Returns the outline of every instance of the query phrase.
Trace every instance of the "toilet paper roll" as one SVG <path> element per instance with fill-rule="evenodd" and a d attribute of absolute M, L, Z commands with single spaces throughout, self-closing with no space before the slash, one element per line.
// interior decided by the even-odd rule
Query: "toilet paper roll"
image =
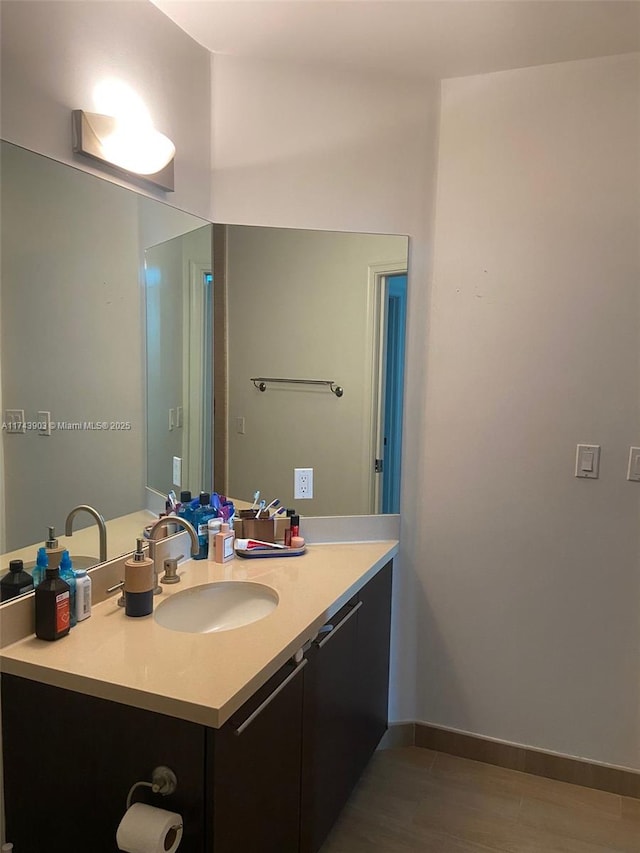
<path fill-rule="evenodd" d="M 119 824 L 116 835 L 118 849 L 124 853 L 175 853 L 181 841 L 183 832 L 183 823 L 181 815 L 142 803 L 134 803 L 127 811 Z"/>

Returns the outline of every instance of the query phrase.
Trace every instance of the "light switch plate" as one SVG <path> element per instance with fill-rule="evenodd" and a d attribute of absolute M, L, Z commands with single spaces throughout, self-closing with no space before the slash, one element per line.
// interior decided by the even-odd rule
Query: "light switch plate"
<path fill-rule="evenodd" d="M 38 434 L 44 436 L 51 436 L 51 412 L 49 411 L 39 410 L 37 414 L 38 416 Z"/>
<path fill-rule="evenodd" d="M 595 479 L 599 477 L 600 445 L 582 444 L 577 444 L 575 476 L 579 478 L 588 478 Z"/>
<path fill-rule="evenodd" d="M 630 449 L 627 479 L 631 481 L 640 481 L 640 447 L 631 447 Z"/>

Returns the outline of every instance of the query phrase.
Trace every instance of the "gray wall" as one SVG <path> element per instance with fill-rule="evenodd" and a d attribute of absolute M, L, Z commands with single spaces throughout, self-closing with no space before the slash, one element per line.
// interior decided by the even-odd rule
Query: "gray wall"
<path fill-rule="evenodd" d="M 305 515 L 364 515 L 372 510 L 374 402 L 373 297 L 369 276 L 369 265 L 400 263 L 406 269 L 407 239 L 400 237 L 280 229 L 228 227 L 227 264 L 229 343 L 229 494 L 250 501 L 258 488 L 267 501 L 277 498 Z M 331 379 L 344 388 L 344 397 L 338 398 L 325 387 L 272 385 L 262 394 L 248 380 L 256 376 L 319 379 Z M 295 502 L 293 496 L 293 472 L 296 467 L 314 468 L 314 499 Z M 244 418 L 245 434 L 237 433 L 236 418 Z"/>

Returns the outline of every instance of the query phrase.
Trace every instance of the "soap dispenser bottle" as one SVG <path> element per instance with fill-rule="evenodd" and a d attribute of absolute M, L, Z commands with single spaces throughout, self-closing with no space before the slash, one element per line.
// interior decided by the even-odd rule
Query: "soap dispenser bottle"
<path fill-rule="evenodd" d="M 144 539 L 138 538 L 136 550 L 131 558 L 125 562 L 124 594 L 126 615 L 132 617 L 141 617 L 151 614 L 153 610 L 154 570 L 154 561 L 146 556 L 143 550 Z"/>
<path fill-rule="evenodd" d="M 55 535 L 55 527 L 49 525 L 48 530 L 48 538 L 45 543 L 45 548 L 48 559 L 48 564 L 52 567 L 59 566 L 64 550 L 64 548 L 60 546 Z"/>
<path fill-rule="evenodd" d="M 43 546 L 38 549 L 35 568 L 34 566 L 32 573 L 34 587 L 38 587 L 39 584 L 44 581 L 48 565 L 48 558 L 45 547 Z"/>

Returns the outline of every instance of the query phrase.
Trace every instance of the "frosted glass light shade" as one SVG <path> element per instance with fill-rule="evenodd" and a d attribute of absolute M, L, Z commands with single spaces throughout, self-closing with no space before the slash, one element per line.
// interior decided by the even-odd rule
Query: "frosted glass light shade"
<path fill-rule="evenodd" d="M 113 117 L 76 110 L 73 111 L 74 151 L 108 164 L 128 173 L 141 176 L 147 181 L 170 191 L 174 190 L 173 162 L 175 147 L 171 140 L 150 125 L 139 123 L 130 126 Z"/>

